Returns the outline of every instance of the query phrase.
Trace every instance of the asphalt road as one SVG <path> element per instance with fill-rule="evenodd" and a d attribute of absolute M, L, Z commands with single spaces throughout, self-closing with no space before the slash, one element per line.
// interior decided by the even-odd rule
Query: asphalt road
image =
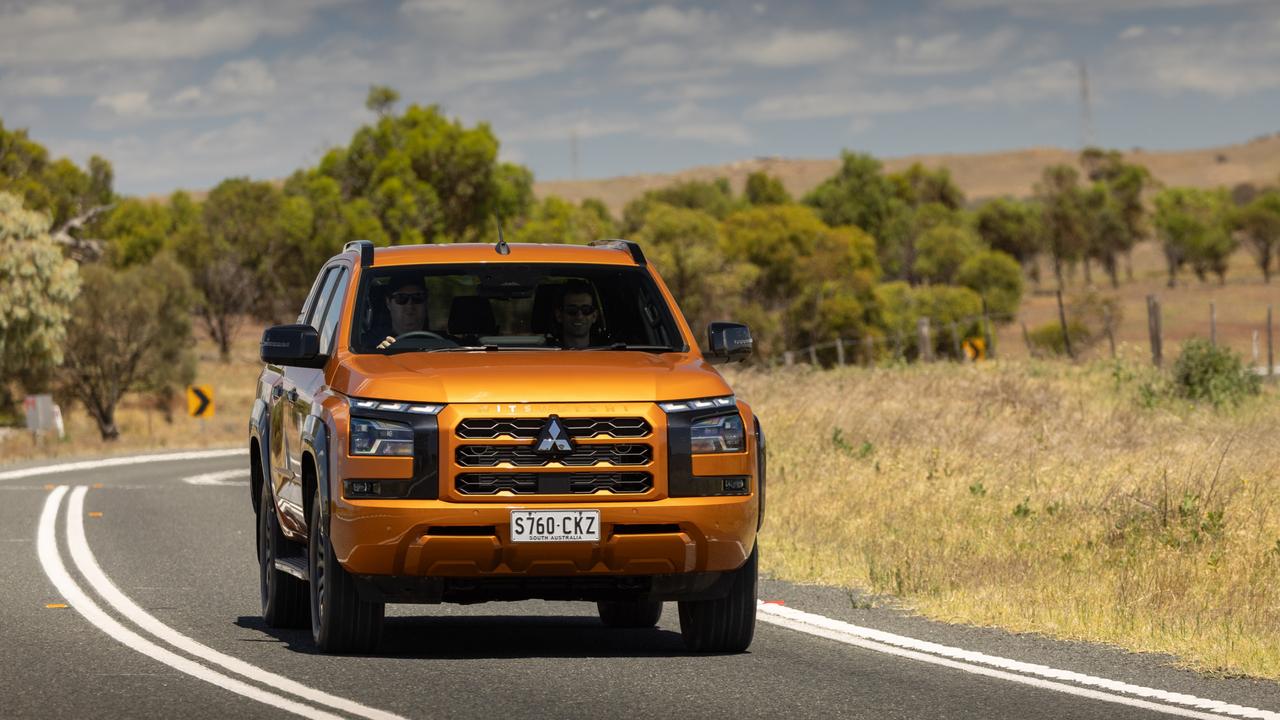
<path fill-rule="evenodd" d="M 457 606 L 389 606 L 383 643 L 376 657 L 315 655 L 307 631 L 275 631 L 261 623 L 245 455 L 227 457 L 160 461 L 21 476 L 9 465 L 0 472 L 0 718 L 166 718 L 351 717 L 740 718 L 788 716 L 870 718 L 1062 718 L 1277 717 L 1280 684 L 1244 679 L 1209 678 L 1174 668 L 1167 657 L 1123 653 L 1109 648 L 933 623 L 869 604 L 846 590 L 761 581 L 762 617 L 749 653 L 700 657 L 684 652 L 674 606 L 669 605 L 657 630 L 606 630 L 589 604 L 534 602 Z"/>

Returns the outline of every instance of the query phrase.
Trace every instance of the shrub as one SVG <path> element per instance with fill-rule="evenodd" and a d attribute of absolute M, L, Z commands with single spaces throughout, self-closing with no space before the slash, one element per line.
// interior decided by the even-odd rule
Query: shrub
<path fill-rule="evenodd" d="M 1066 355 L 1066 348 L 1060 323 L 1056 321 L 1035 328 L 1028 333 L 1028 340 L 1033 349 L 1057 355 Z M 1067 324 L 1067 328 L 1074 352 L 1078 353 L 1092 343 L 1094 336 L 1084 322 L 1077 319 L 1070 319 Z"/>
<path fill-rule="evenodd" d="M 1238 404 L 1247 397 L 1261 393 L 1261 378 L 1244 364 L 1239 354 L 1201 339 L 1192 339 L 1185 344 L 1174 365 L 1173 376 L 1175 390 L 1180 396 L 1196 401 L 1207 401 L 1217 406 Z"/>

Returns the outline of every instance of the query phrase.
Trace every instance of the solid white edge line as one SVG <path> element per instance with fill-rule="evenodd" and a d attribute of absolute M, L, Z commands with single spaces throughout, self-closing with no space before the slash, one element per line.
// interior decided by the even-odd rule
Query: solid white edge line
<path fill-rule="evenodd" d="M 121 466 L 143 463 L 211 459 L 247 454 L 248 450 L 244 448 L 176 452 L 172 453 L 124 456 L 119 457 L 44 465 L 0 472 L 0 481 L 24 478 L 44 475 Z"/>
<path fill-rule="evenodd" d="M 79 586 L 66 570 L 57 548 L 55 530 L 57 515 L 67 490 L 66 486 L 61 486 L 50 492 L 41 514 L 37 532 L 37 552 L 44 571 L 62 597 L 87 621 L 121 644 L 190 676 L 256 701 L 314 720 L 341 720 L 341 717 L 266 691 L 215 671 L 161 647 L 125 627 L 100 608 Z"/>
<path fill-rule="evenodd" d="M 183 477 L 182 482 L 192 485 L 201 486 L 247 486 L 251 471 L 247 468 L 213 472 Z"/>
<path fill-rule="evenodd" d="M 402 716 L 372 708 L 351 700 L 320 691 L 213 649 L 169 627 L 144 610 L 121 591 L 104 573 L 88 545 L 84 527 L 84 500 L 88 488 L 81 486 L 72 491 L 68 513 L 68 545 L 76 567 L 89 585 L 113 608 L 127 619 L 161 640 L 196 657 L 235 673 L 311 702 L 373 720 L 405 720 Z"/>
<path fill-rule="evenodd" d="M 1111 702 L 1135 706 L 1184 717 L 1217 718 L 1228 716 L 1266 720 L 1280 720 L 1279 713 L 1161 690 L 966 650 L 855 625 L 823 616 L 772 603 L 758 602 L 759 618 L 766 622 L 802 632 L 869 649 L 1035 686 Z M 1052 681 L 1066 681 L 1175 704 L 1163 705 L 1101 691 L 1083 688 Z M 1212 715 L 1176 706 L 1184 705 L 1216 713 Z M 1027 675 L 1037 675 L 1051 680 L 1041 680 Z"/>

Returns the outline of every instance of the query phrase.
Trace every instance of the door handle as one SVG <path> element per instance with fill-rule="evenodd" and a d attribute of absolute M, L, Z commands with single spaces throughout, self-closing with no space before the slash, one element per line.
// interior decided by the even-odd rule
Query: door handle
<path fill-rule="evenodd" d="M 277 384 L 277 385 L 272 386 L 271 393 L 271 398 L 274 400 L 280 398 L 283 393 L 283 389 L 282 386 Z"/>
<path fill-rule="evenodd" d="M 291 388 L 287 394 L 290 402 L 296 402 L 298 398 L 298 392 L 296 388 Z"/>

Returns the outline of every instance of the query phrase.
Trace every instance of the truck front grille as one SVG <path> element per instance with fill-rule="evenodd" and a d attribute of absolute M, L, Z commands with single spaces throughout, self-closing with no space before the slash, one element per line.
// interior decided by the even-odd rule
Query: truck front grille
<path fill-rule="evenodd" d="M 456 476 L 455 487 L 461 495 L 493 495 L 503 491 L 524 495 L 545 494 L 589 494 L 604 491 L 620 494 L 643 494 L 653 487 L 652 475 L 646 472 L 567 472 L 563 473 L 547 472 L 495 472 L 491 473 L 463 473 Z"/>
<path fill-rule="evenodd" d="M 496 467 L 502 463 L 520 467 L 542 467 L 554 461 L 567 466 L 591 466 L 601 463 L 617 466 L 636 466 L 648 464 L 652 456 L 651 446 L 636 444 L 579 444 L 571 453 L 555 456 L 535 452 L 532 447 L 520 445 L 466 445 L 458 447 L 455 455 L 457 464 L 462 467 Z"/>
<path fill-rule="evenodd" d="M 468 418 L 460 421 L 456 428 L 456 436 L 463 439 L 493 439 L 504 436 L 520 439 L 536 439 L 549 418 L 536 418 Z M 602 436 L 623 439 L 641 438 L 650 434 L 652 428 L 643 417 L 619 417 L 585 418 L 565 417 L 560 419 L 570 436 L 576 438 L 588 438 Z"/>

